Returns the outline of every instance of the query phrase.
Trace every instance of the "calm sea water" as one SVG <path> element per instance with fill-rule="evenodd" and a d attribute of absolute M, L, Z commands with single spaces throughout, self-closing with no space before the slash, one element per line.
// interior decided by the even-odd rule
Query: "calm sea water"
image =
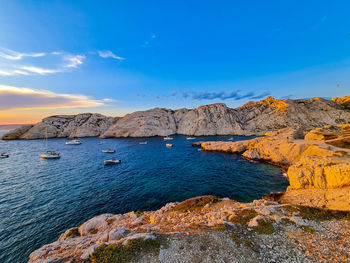
<path fill-rule="evenodd" d="M 196 196 L 208 194 L 235 199 L 239 201 L 251 201 L 272 192 L 285 190 L 288 183 L 279 168 L 266 164 L 249 162 L 235 155 L 199 151 L 189 145 L 193 142 L 200 140 L 228 140 L 228 136 L 201 137 L 195 140 L 186 140 L 186 136 L 174 136 L 173 148 L 166 148 L 163 139 L 158 137 L 147 138 L 148 145 L 139 145 L 144 139 L 131 138 L 123 139 L 108 139 L 100 146 L 98 138 L 85 138 L 82 145 L 74 146 L 65 146 L 65 139 L 49 139 L 49 148 L 61 152 L 62 157 L 57 160 L 40 160 L 39 156 L 45 146 L 43 140 L 23 141 L 0 141 L 0 152 L 9 152 L 10 158 L 0 160 L 0 262 L 5 263 L 27 262 L 29 253 L 45 244 L 55 241 L 64 230 L 82 223 L 91 217 L 104 213 L 122 213 L 134 210 L 156 210 L 168 202 L 179 201 Z M 123 161 L 120 165 L 104 167 L 103 160 L 116 156 Z M 116 148 L 116 154 L 102 154 L 101 149 Z M 249 139 L 249 137 L 235 137 L 235 140 Z"/>

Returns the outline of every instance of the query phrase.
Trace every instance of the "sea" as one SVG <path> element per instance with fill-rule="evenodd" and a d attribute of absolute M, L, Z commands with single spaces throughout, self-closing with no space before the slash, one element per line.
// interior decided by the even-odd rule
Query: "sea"
<path fill-rule="evenodd" d="M 27 262 L 29 254 L 44 245 L 55 241 L 67 229 L 81 224 L 92 217 L 105 213 L 123 213 L 131 211 L 156 210 L 169 202 L 182 201 L 189 198 L 202 195 L 214 195 L 220 197 L 226 197 L 243 202 L 249 202 L 272 192 L 284 191 L 289 183 L 279 167 L 264 163 L 247 161 L 238 155 L 225 153 L 200 151 L 198 147 L 191 147 L 191 143 L 198 141 L 226 141 L 232 136 L 218 136 L 198 137 L 194 140 L 187 140 L 185 136 L 175 135 L 172 141 L 164 141 L 162 137 L 101 139 L 97 138 L 81 138 L 82 145 L 65 145 L 65 138 L 48 139 L 49 149 L 61 152 L 61 159 L 41 160 L 40 155 L 45 149 L 45 140 L 30 140 L 0 141 L 0 152 L 6 152 L 11 156 L 6 159 L 0 159 L 0 263 L 16 263 Z M 105 166 L 103 161 L 111 158 L 121 159 L 121 164 Z M 110 148 L 115 149 L 115 153 L 107 154 L 101 151 Z M 233 140 L 245 140 L 253 138 L 234 136 Z M 165 143 L 171 143 L 174 147 L 166 147 Z M 147 140 L 147 145 L 138 144 Z"/>

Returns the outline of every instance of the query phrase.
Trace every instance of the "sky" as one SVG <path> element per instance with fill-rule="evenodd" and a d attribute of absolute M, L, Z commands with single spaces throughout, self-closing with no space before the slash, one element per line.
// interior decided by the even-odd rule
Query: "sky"
<path fill-rule="evenodd" d="M 134 111 L 160 107 L 176 109 L 185 107 L 190 108 L 213 103 L 225 103 L 231 107 L 237 107 L 251 100 L 256 101 L 270 96 L 287 99 L 322 97 L 327 98 L 350 95 L 350 1 L 287 1 L 242 1 L 236 0 L 224 1 L 163 1 L 91 1 L 87 0 L 61 1 L 0 0 L 0 124 L 34 123 L 49 115 L 96 112 L 111 116 L 121 116 Z"/>

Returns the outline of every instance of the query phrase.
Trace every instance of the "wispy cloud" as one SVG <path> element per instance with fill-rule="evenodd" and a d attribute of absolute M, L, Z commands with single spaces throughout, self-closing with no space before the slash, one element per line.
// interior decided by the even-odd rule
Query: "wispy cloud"
<path fill-rule="evenodd" d="M 191 98 L 195 100 L 212 100 L 217 99 L 222 100 L 235 99 L 233 100 L 250 99 L 261 99 L 271 94 L 267 92 L 257 95 L 253 92 L 249 92 L 245 94 L 241 94 L 239 90 L 235 91 L 233 91 L 228 93 L 223 91 L 219 92 L 205 92 L 207 91 L 188 93 L 190 92 L 183 92 L 182 95 L 183 98 L 188 98 L 191 94 Z"/>
<path fill-rule="evenodd" d="M 0 48 L 0 57 L 9 60 L 20 60 L 24 57 L 42 57 L 46 55 L 46 53 L 24 53 L 18 52 L 8 49 L 1 47 Z"/>
<path fill-rule="evenodd" d="M 67 68 L 76 68 L 84 63 L 83 62 L 83 61 L 86 57 L 83 55 L 69 55 L 64 58 L 64 59 L 69 62 L 68 63 L 68 64 L 64 66 Z"/>
<path fill-rule="evenodd" d="M 29 75 L 29 73 L 25 71 L 19 70 L 10 70 L 8 71 L 4 70 L 0 70 L 0 76 L 5 76 L 20 75 Z"/>
<path fill-rule="evenodd" d="M 39 90 L 19 87 L 0 85 L 0 110 L 21 109 L 47 109 L 70 108 L 83 108 L 96 107 L 103 106 L 106 99 L 102 100 L 95 100 L 83 95 L 61 94 L 45 90 Z"/>
<path fill-rule="evenodd" d="M 115 55 L 112 51 L 108 50 L 104 50 L 106 51 L 98 51 L 99 56 L 103 58 L 113 58 L 119 60 L 125 60 L 125 58 Z"/>
<path fill-rule="evenodd" d="M 24 70 L 28 72 L 34 73 L 42 75 L 50 74 L 60 72 L 62 71 L 58 69 L 47 69 L 38 67 L 30 66 L 22 66 L 20 67 L 23 71 Z"/>

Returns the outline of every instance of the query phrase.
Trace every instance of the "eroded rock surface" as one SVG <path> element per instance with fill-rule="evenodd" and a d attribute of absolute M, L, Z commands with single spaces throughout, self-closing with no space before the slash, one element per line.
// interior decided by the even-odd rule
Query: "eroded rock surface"
<path fill-rule="evenodd" d="M 275 131 L 286 127 L 293 128 L 300 127 L 304 129 L 311 129 L 327 125 L 332 125 L 350 123 L 350 112 L 344 99 L 337 98 L 332 101 L 319 98 L 313 99 L 286 100 L 269 97 L 257 102 L 250 102 L 238 108 L 232 109 L 221 103 L 203 106 L 192 109 L 182 109 L 174 110 L 159 108 L 131 113 L 121 118 L 106 117 L 102 115 L 87 113 L 76 115 L 70 115 L 54 116 L 46 118 L 40 123 L 21 134 L 12 131 L 2 137 L 6 139 L 35 139 L 44 138 L 47 129 L 49 138 L 58 137 L 81 137 L 100 136 L 104 138 L 115 137 L 135 137 L 166 136 L 172 134 L 179 134 L 196 136 L 213 135 L 259 135 L 269 131 Z"/>
<path fill-rule="evenodd" d="M 61 115 L 48 117 L 44 119 L 39 123 L 35 125 L 24 126 L 16 129 L 5 134 L 2 139 L 6 140 L 21 139 L 41 139 L 46 137 L 46 133 L 48 138 L 65 137 L 92 137 L 99 136 L 105 132 L 108 128 L 118 120 L 118 118 L 111 117 L 107 117 L 101 114 L 83 113 L 84 114 L 72 115 Z"/>
<path fill-rule="evenodd" d="M 273 130 L 277 130 L 285 127 L 310 129 L 328 124 L 332 125 L 350 122 L 350 111 L 345 108 L 342 104 L 336 102 L 318 98 L 316 99 L 285 100 L 268 97 L 267 99 L 256 102 L 250 102 L 236 109 L 232 109 L 221 103 L 203 106 L 193 109 L 183 109 L 177 110 L 161 109 L 157 108 L 152 110 L 136 112 L 125 116 L 122 120 L 110 127 L 102 137 L 133 137 L 164 136 L 172 134 L 179 134 L 199 136 L 206 135 L 246 135 L 261 134 Z"/>
<path fill-rule="evenodd" d="M 128 249 L 130 262 L 305 262 L 348 262 L 348 254 L 350 228 L 346 227 L 350 222 L 346 220 L 349 215 L 344 213 L 332 214 L 326 211 L 315 211 L 265 200 L 257 200 L 251 203 L 240 203 L 227 198 L 221 199 L 210 196 L 204 196 L 187 200 L 181 203 L 170 203 L 156 211 L 120 214 L 105 214 L 92 218 L 78 227 L 70 229 L 61 235 L 58 241 L 44 246 L 31 254 L 28 262 L 120 262 L 111 260 L 124 252 L 123 248 Z M 150 252 L 149 248 L 151 243 L 154 247 Z M 143 243 L 148 245 L 144 248 L 140 247 Z M 153 240 L 150 244 L 145 240 Z M 136 243 L 138 247 L 131 248 Z"/>
<path fill-rule="evenodd" d="M 285 129 L 275 132 L 269 132 L 265 136 L 246 141 L 228 142 L 204 142 L 200 143 L 203 150 L 212 151 L 220 151 L 234 153 L 240 153 L 244 158 L 264 161 L 282 166 L 286 170 L 290 185 L 282 201 L 331 209 L 350 210 L 350 151 L 347 142 L 350 125 L 328 126 L 319 128 L 306 132 L 305 140 L 301 139 L 303 132 L 301 129 Z M 304 189 L 310 189 L 306 197 Z M 342 146 L 342 148 L 336 146 Z"/>

